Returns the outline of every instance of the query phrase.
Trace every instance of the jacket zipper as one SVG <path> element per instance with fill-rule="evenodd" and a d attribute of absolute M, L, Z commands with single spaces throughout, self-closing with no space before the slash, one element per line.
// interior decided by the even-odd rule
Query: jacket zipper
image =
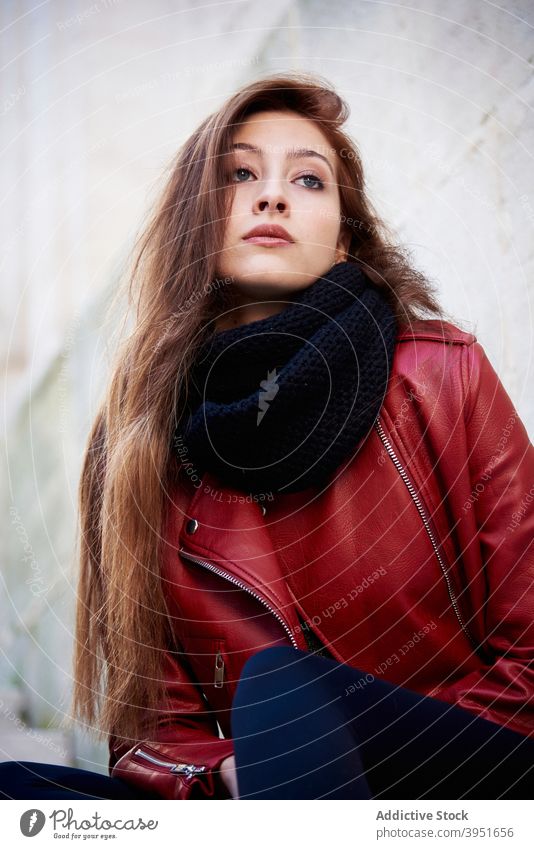
<path fill-rule="evenodd" d="M 423 507 L 420 499 L 404 468 L 401 464 L 384 431 L 379 418 L 375 420 L 375 426 L 379 434 L 380 438 L 406 486 L 417 508 L 434 550 L 445 579 L 450 599 L 455 613 L 459 623 L 463 631 L 474 648 L 478 653 L 478 647 L 467 627 L 463 621 L 455 595 L 449 578 L 447 565 L 445 563 L 438 547 L 427 516 Z"/>
<path fill-rule="evenodd" d="M 224 659 L 220 650 L 218 650 L 216 655 L 215 662 L 215 667 L 214 686 L 217 688 L 222 688 L 224 681 Z"/>
<path fill-rule="evenodd" d="M 208 561 L 198 558 L 181 548 L 180 547 L 179 552 L 183 557 L 203 566 L 218 575 L 230 581 L 253 596 L 265 606 L 276 618 L 286 631 L 294 647 L 298 649 L 298 644 L 294 638 L 289 627 L 279 614 L 262 597 L 236 578 Z"/>
<path fill-rule="evenodd" d="M 170 772 L 186 774 L 185 775 L 187 779 L 191 779 L 196 774 L 206 772 L 206 765 L 198 766 L 192 764 L 180 763 L 176 763 L 154 757 L 146 752 L 142 748 L 137 748 L 134 752 L 134 754 L 156 765 L 168 768 Z"/>

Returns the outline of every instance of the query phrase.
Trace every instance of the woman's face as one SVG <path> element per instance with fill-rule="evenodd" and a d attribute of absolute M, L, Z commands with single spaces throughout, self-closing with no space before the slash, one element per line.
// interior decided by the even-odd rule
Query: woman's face
<path fill-rule="evenodd" d="M 315 122 L 296 113 L 270 110 L 255 114 L 240 125 L 233 138 L 233 151 L 228 157 L 228 172 L 235 189 L 230 215 L 227 220 L 224 243 L 217 270 L 218 276 L 231 279 L 238 307 L 219 319 L 219 328 L 258 319 L 283 310 L 284 304 L 268 304 L 263 301 L 293 293 L 306 287 L 329 270 L 336 261 L 345 259 L 347 243 L 343 246 L 340 231 L 340 202 L 337 182 L 336 153 Z M 246 237 L 253 229 L 270 224 L 284 229 L 283 239 L 269 233 Z"/>

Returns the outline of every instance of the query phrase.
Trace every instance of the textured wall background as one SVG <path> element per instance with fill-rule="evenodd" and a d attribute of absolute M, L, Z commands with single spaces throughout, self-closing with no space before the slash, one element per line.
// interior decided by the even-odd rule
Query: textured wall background
<path fill-rule="evenodd" d="M 76 489 L 83 445 L 108 373 L 108 344 L 116 324 L 105 312 L 118 275 L 149 205 L 161 187 L 170 158 L 200 120 L 240 84 L 268 72 L 295 69 L 314 71 L 328 78 L 351 104 L 350 132 L 360 145 L 374 202 L 413 253 L 414 259 L 439 285 L 442 301 L 456 324 L 476 332 L 530 432 L 534 434 L 532 293 L 534 254 L 533 6 L 512 0 L 503 9 L 482 0 L 441 4 L 434 0 L 389 3 L 370 0 L 257 0 L 215 3 L 109 0 L 37 3 L 33 1 L 0 4 L 0 44 L 5 63 L 0 85 L 2 135 L 0 228 L 1 310 L 6 450 L 4 458 L 0 656 L 0 759 L 31 754 L 35 760 L 70 761 L 105 772 L 106 750 L 81 733 L 72 740 L 54 730 L 68 706 L 75 579 Z"/>

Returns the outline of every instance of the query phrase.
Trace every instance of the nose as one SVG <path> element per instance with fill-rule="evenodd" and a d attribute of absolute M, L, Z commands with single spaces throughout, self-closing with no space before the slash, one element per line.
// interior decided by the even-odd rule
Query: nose
<path fill-rule="evenodd" d="M 275 210 L 281 213 L 287 213 L 289 209 L 289 203 L 286 195 L 285 195 L 281 181 L 273 180 L 267 180 L 259 184 L 259 190 L 254 201 L 254 206 L 253 210 L 255 213 L 267 210 Z"/>

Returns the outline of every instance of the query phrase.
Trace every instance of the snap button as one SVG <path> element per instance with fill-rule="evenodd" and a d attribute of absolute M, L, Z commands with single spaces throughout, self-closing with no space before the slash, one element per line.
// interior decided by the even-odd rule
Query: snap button
<path fill-rule="evenodd" d="M 195 519 L 189 519 L 186 525 L 186 531 L 188 534 L 192 534 L 196 532 L 197 529 L 199 524 L 197 520 Z"/>

